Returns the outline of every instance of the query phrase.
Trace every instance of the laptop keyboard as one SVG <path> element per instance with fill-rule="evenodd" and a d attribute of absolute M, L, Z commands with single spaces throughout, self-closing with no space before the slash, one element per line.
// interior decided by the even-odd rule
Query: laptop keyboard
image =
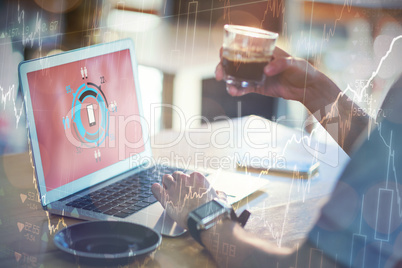
<path fill-rule="evenodd" d="M 133 175 L 127 178 L 106 186 L 98 190 L 74 200 L 66 204 L 68 206 L 110 215 L 121 218 L 124 218 L 158 201 L 153 195 L 151 191 L 151 185 L 154 183 L 161 183 L 162 177 L 165 174 L 171 174 L 176 171 L 181 171 L 184 173 L 189 173 L 188 170 L 164 166 L 156 166 Z"/>

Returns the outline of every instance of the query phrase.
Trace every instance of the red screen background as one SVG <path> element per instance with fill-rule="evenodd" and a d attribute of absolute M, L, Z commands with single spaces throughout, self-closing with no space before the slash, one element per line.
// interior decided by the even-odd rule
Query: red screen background
<path fill-rule="evenodd" d="M 136 94 L 130 53 L 129 49 L 125 50 L 36 71 L 27 74 L 35 122 L 39 144 L 40 153 L 47 191 L 52 190 L 129 157 L 134 154 L 144 151 L 144 146 L 141 126 L 137 116 L 134 120 L 128 120 L 130 116 L 139 115 L 139 111 Z M 91 82 L 101 87 L 109 105 L 109 135 L 99 147 L 91 148 L 84 146 L 77 146 L 68 140 L 66 131 L 73 131 L 70 111 L 73 103 L 73 95 L 82 84 Z M 85 128 L 90 128 L 87 116 L 80 115 Z M 83 79 L 80 72 L 84 66 L 87 70 L 88 77 Z M 68 115 L 70 127 L 65 130 L 63 120 Z M 117 110 L 112 113 L 110 109 L 112 102 L 117 104 Z M 99 119 L 98 107 L 94 104 L 95 119 Z M 97 162 L 94 153 L 99 151 L 101 155 Z M 73 92 L 67 93 L 67 85 Z M 101 76 L 105 83 L 101 83 Z M 136 145 L 126 146 L 131 143 Z"/>

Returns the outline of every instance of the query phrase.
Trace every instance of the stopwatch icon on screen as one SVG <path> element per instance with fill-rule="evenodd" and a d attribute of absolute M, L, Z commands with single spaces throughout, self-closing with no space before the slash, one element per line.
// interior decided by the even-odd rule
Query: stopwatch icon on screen
<path fill-rule="evenodd" d="M 88 147 L 95 147 L 100 145 L 104 142 L 107 135 L 108 135 L 109 113 L 107 100 L 100 86 L 90 82 L 82 84 L 73 95 L 72 110 L 72 128 L 75 133 L 74 133 L 82 143 Z"/>

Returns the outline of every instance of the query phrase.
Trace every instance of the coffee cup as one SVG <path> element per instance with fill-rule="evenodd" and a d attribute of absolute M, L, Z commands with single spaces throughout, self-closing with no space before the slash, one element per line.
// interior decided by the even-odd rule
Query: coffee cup
<path fill-rule="evenodd" d="M 261 86 L 265 83 L 264 67 L 271 61 L 278 34 L 273 32 L 251 27 L 236 25 L 224 25 L 224 37 L 222 57 L 222 64 L 224 71 L 224 79 L 228 85 L 234 86 L 240 90 L 245 88 Z"/>

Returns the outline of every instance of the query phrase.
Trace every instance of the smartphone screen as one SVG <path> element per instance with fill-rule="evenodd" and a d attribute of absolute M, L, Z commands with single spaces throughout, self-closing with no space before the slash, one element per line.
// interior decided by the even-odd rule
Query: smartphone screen
<path fill-rule="evenodd" d="M 93 108 L 93 104 L 90 104 L 86 106 L 87 110 L 88 117 L 88 121 L 90 126 L 94 126 L 96 124 L 94 112 Z"/>

